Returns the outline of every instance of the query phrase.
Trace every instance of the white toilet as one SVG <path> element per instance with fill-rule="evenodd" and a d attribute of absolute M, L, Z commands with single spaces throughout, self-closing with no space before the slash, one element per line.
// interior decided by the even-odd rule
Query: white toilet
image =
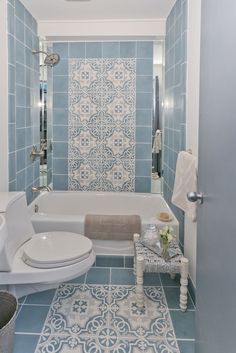
<path fill-rule="evenodd" d="M 0 288 L 4 288 L 14 292 L 18 297 L 38 291 L 54 287 L 59 282 L 66 281 L 79 276 L 88 271 L 95 261 L 95 253 L 94 253 L 91 240 L 82 235 L 68 232 L 57 232 L 39 233 L 35 234 L 31 221 L 27 206 L 25 192 L 0 192 Z"/>

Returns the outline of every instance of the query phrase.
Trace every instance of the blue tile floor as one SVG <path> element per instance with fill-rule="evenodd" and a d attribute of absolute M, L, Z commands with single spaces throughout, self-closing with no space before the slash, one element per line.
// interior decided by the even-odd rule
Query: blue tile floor
<path fill-rule="evenodd" d="M 135 303 L 135 297 L 134 276 L 131 268 L 107 267 L 101 267 L 102 262 L 99 258 L 98 267 L 92 267 L 87 274 L 62 284 L 56 289 L 30 295 L 20 299 L 19 308 L 16 325 L 15 344 L 14 353 L 134 353 L 194 353 L 194 321 L 195 307 L 189 294 L 188 311 L 184 314 L 178 308 L 179 296 L 179 279 L 172 280 L 169 275 L 145 274 L 145 310 L 139 311 Z M 131 265 L 133 261 L 129 259 L 125 262 Z"/>

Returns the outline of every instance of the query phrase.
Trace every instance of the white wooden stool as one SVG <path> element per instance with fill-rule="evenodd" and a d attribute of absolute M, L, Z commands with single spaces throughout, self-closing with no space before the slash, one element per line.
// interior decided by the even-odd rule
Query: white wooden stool
<path fill-rule="evenodd" d="M 172 279 L 175 277 L 175 274 L 180 273 L 181 276 L 180 281 L 180 309 L 185 312 L 187 308 L 187 293 L 189 265 L 189 260 L 185 257 L 183 255 L 176 241 L 172 241 L 169 247 L 175 249 L 178 254 L 172 258 L 171 257 L 169 261 L 165 261 L 162 257 L 150 250 L 141 243 L 139 234 L 134 234 L 134 271 L 136 278 L 136 288 L 137 306 L 141 309 L 144 305 L 143 275 L 144 272 L 148 272 L 169 273 Z"/>

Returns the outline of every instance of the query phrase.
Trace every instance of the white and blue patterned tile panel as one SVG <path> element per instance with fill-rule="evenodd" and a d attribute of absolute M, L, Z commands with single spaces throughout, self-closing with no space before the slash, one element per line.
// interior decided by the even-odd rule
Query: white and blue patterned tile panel
<path fill-rule="evenodd" d="M 136 301 L 135 287 L 131 286 L 99 285 L 95 285 L 65 284 L 60 286 L 56 293 L 53 301 L 39 341 L 36 349 L 36 353 L 47 353 L 52 352 L 56 353 L 77 352 L 91 352 L 108 353 L 112 352 L 121 353 L 163 353 L 168 352 L 179 353 L 178 347 L 163 291 L 161 287 L 145 287 L 145 308 L 141 311 L 137 308 Z"/>
<path fill-rule="evenodd" d="M 69 71 L 70 75 L 69 86 L 69 149 L 68 153 L 69 161 L 69 190 L 134 191 L 135 171 L 135 114 L 136 92 L 136 59 L 110 59 L 69 59 Z"/>
<path fill-rule="evenodd" d="M 132 134 L 136 135 L 135 158 L 140 163 L 146 164 L 147 159 L 150 164 L 150 177 L 140 176 L 135 178 L 135 191 L 140 192 L 150 192 L 151 177 L 151 153 L 150 156 L 141 152 L 143 146 L 146 151 L 151 149 L 152 101 L 152 81 L 153 59 L 153 42 L 136 41 L 124 42 L 116 41 L 118 42 L 75 42 L 71 43 L 65 42 L 53 44 L 53 51 L 58 52 L 61 56 L 61 60 L 59 64 L 53 68 L 54 86 L 53 134 L 54 146 L 53 156 L 54 160 L 62 158 L 62 149 L 58 145 L 68 143 L 68 138 L 64 141 L 69 122 L 68 103 L 68 91 L 69 81 L 71 78 L 69 71 L 69 61 L 73 59 L 115 59 L 125 58 L 139 61 L 140 76 L 136 74 L 136 89 L 137 93 L 135 106 L 136 110 L 135 114 L 136 118 L 135 125 Z M 89 125 L 89 129 L 93 134 L 95 141 L 101 128 L 101 114 L 90 119 Z M 68 173 L 64 174 L 58 174 L 53 171 L 53 178 L 54 188 L 62 188 L 68 184 Z M 115 126 L 108 115 L 105 120 L 109 122 L 103 126 L 101 138 L 105 138 L 110 129 L 116 133 Z M 99 97 L 96 90 L 94 94 L 94 98 L 90 104 L 90 110 L 86 113 L 84 110 L 83 115 L 95 114 Z M 108 106 L 110 116 L 127 115 L 126 111 L 114 111 L 114 103 Z M 77 140 L 82 128 L 77 126 L 73 133 Z M 124 99 L 120 96 L 117 100 L 117 105 L 124 105 Z M 113 136 L 108 136 L 109 140 L 109 148 L 111 148 L 110 144 L 112 144 Z M 76 117 L 74 116 L 75 121 L 73 125 L 78 125 Z M 84 97 L 85 106 L 89 99 Z M 101 182 L 94 186 L 101 188 Z M 63 158 L 68 158 L 65 154 L 63 152 Z M 94 86 L 90 93 L 95 91 Z M 105 89 L 110 90 L 110 85 Z M 144 72 L 150 72 L 149 76 Z M 127 139 L 132 137 L 128 134 Z M 58 139 L 60 134 L 60 142 Z M 119 148 L 117 144 L 116 150 Z M 96 53 L 97 57 L 94 57 Z"/>

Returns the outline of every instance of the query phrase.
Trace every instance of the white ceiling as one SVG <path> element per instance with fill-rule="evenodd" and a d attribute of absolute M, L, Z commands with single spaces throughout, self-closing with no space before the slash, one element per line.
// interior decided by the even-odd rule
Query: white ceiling
<path fill-rule="evenodd" d="M 62 20 L 66 21 L 75 20 L 108 20 L 129 19 L 133 20 L 138 19 L 162 19 L 167 17 L 175 1 L 176 0 L 102 0 L 78 1 L 52 0 L 21 0 L 25 6 L 37 20 L 41 21 L 48 20 L 54 21 Z"/>

